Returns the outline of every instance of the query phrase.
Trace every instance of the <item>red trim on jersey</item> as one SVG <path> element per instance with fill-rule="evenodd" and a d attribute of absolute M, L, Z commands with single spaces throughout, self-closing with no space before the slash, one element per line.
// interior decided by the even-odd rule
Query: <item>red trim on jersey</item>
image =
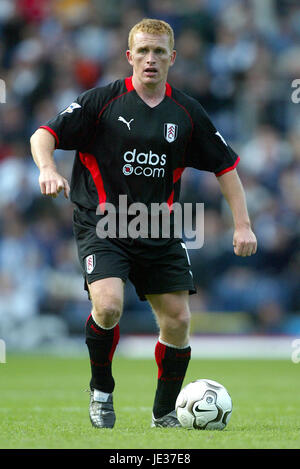
<path fill-rule="evenodd" d="M 55 149 L 56 148 L 57 148 L 59 144 L 59 139 L 55 131 L 49 127 L 43 125 L 38 128 L 42 128 L 46 130 L 51 133 L 54 137 L 56 141 Z"/>
<path fill-rule="evenodd" d="M 94 155 L 87 153 L 83 153 L 79 152 L 80 159 L 82 163 L 90 172 L 93 180 L 97 189 L 99 200 L 99 204 L 103 206 L 102 207 L 103 211 L 105 208 L 106 197 L 106 193 L 104 189 L 103 181 L 99 167 L 96 159 Z"/>
<path fill-rule="evenodd" d="M 120 332 L 119 325 L 118 323 L 114 328 L 114 333 L 112 346 L 108 357 L 110 362 L 111 362 L 116 348 L 119 341 L 120 336 Z"/>
<path fill-rule="evenodd" d="M 180 179 L 182 174 L 185 169 L 186 168 L 178 168 L 173 171 L 173 182 L 174 184 Z"/>
<path fill-rule="evenodd" d="M 175 103 L 183 109 L 188 116 L 190 120 L 192 128 L 190 136 L 190 139 L 194 128 L 194 123 L 192 118 L 190 114 L 186 108 L 172 97 L 171 95 L 172 94 L 168 95 Z"/>
<path fill-rule="evenodd" d="M 178 168 L 173 171 L 173 184 L 174 184 L 180 179 L 182 174 L 185 169 L 186 168 Z M 174 189 L 173 189 L 167 201 L 169 208 L 171 212 L 171 207 L 173 203 L 174 195 Z"/>
<path fill-rule="evenodd" d="M 87 323 L 92 315 L 91 313 L 90 313 L 86 321 L 85 326 L 87 326 Z"/>
<path fill-rule="evenodd" d="M 167 203 L 169 207 L 170 213 L 171 211 L 171 207 L 173 203 L 174 195 L 174 189 L 173 189 L 167 201 Z"/>
<path fill-rule="evenodd" d="M 128 92 L 135 90 L 132 82 L 133 76 L 131 76 L 126 78 L 125 79 L 125 85 Z M 169 83 L 166 83 L 166 87 L 165 92 L 166 96 L 167 96 L 171 97 L 172 93 L 172 89 Z"/>
<path fill-rule="evenodd" d="M 100 111 L 97 117 L 97 119 L 96 123 L 97 125 L 100 119 L 102 114 L 107 107 L 114 101 L 119 98 L 128 93 L 128 91 L 125 92 L 113 98 L 107 103 L 106 103 Z"/>
<path fill-rule="evenodd" d="M 186 108 L 181 104 L 176 101 L 171 95 L 168 95 L 176 104 L 182 108 L 187 115 L 191 123 L 191 130 L 190 134 L 189 139 L 186 144 L 186 147 L 184 152 L 184 157 L 186 152 L 186 151 L 188 144 L 191 139 L 194 129 L 194 123 L 192 118 L 190 114 Z M 182 163 L 184 162 L 184 158 L 183 156 L 183 160 Z"/>
<path fill-rule="evenodd" d="M 125 79 L 125 85 L 127 89 L 128 93 L 129 92 L 134 90 L 133 82 L 132 84 L 132 79 L 133 77 L 131 76 L 126 78 Z"/>
<path fill-rule="evenodd" d="M 109 101 L 103 107 L 100 111 L 97 117 L 97 125 L 99 121 L 102 114 L 107 107 L 115 100 L 134 90 L 134 88 L 132 82 L 132 77 L 128 77 L 126 78 L 125 79 L 125 84 L 127 91 L 113 98 Z"/>
<path fill-rule="evenodd" d="M 158 341 L 155 348 L 155 358 L 158 368 L 158 379 L 160 379 L 163 373 L 163 367 L 162 360 L 164 359 L 166 351 L 166 345 L 165 345 Z"/>
<path fill-rule="evenodd" d="M 225 169 L 217 173 L 215 173 L 216 177 L 218 177 L 226 173 L 231 171 L 231 170 L 235 169 L 238 164 L 240 160 L 240 157 L 238 157 L 234 164 L 233 166 L 232 164 L 232 166 Z"/>
<path fill-rule="evenodd" d="M 171 97 L 172 93 L 172 89 L 169 83 L 166 83 L 166 93 L 165 91 L 166 96 Z"/>

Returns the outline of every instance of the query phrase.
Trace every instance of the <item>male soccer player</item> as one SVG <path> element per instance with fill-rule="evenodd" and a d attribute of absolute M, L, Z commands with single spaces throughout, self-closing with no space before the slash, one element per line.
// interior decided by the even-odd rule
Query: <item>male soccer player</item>
<path fill-rule="evenodd" d="M 236 168 L 239 158 L 217 131 L 198 102 L 167 83 L 168 69 L 175 63 L 174 36 L 171 26 L 160 20 L 144 19 L 133 27 L 129 35 L 128 63 L 134 68 L 132 76 L 83 93 L 65 110 L 37 130 L 31 138 L 33 158 L 40 170 L 39 182 L 42 194 L 56 197 L 62 189 L 66 197 L 70 196 L 74 205 L 74 232 L 86 286 L 92 303 L 92 311 L 86 322 L 86 343 L 90 354 L 91 378 L 90 418 L 93 426 L 100 428 L 113 428 L 115 421 L 113 402 L 114 380 L 111 367 L 113 357 L 119 338 L 119 321 L 122 313 L 124 284 L 128 278 L 132 281 L 140 298 L 149 301 L 156 317 L 160 335 L 154 352 L 159 372 L 153 408 L 152 426 L 161 427 L 180 426 L 174 410 L 176 398 L 181 388 L 190 358 L 189 332 L 190 314 L 188 296 L 195 291 L 185 246 L 181 239 L 171 235 L 167 240 L 163 237 L 110 237 L 97 237 L 96 224 L 105 215 L 105 204 L 112 203 L 118 213 L 120 195 L 127 196 L 128 204 L 141 201 L 148 207 L 153 203 L 166 203 L 170 206 L 179 199 L 180 179 L 185 167 L 191 167 L 214 173 L 231 209 L 235 227 L 233 241 L 235 255 L 250 256 L 256 252 L 256 238 L 251 229 L 244 193 Z M 66 179 L 57 172 L 53 156 L 54 148 L 76 151 L 70 188 Z M 103 209 L 96 212 L 98 205 Z"/>

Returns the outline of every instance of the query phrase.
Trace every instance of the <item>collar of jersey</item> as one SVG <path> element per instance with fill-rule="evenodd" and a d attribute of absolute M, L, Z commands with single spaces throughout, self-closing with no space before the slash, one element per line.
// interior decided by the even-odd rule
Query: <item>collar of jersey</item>
<path fill-rule="evenodd" d="M 132 76 L 125 78 L 125 85 L 128 92 L 135 90 L 132 82 Z M 170 97 L 172 93 L 172 89 L 169 83 L 167 82 L 166 81 L 166 86 L 165 95 Z"/>

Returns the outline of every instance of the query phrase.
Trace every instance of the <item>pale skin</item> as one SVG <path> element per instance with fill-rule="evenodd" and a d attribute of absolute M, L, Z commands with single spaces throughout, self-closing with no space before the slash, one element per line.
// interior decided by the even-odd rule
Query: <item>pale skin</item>
<path fill-rule="evenodd" d="M 151 107 L 155 107 L 164 99 L 166 82 L 169 69 L 175 62 L 176 51 L 171 49 L 167 34 L 157 35 L 141 32 L 136 32 L 131 49 L 126 51 L 127 60 L 133 69 L 133 86 L 140 97 Z M 164 342 L 179 347 L 185 347 L 189 341 L 190 312 L 189 305 L 189 295 L 187 291 L 179 291 L 172 293 L 150 295 L 146 296 L 154 312 L 160 331 L 160 337 Z M 256 238 L 252 230 L 246 204 L 244 191 L 236 170 L 232 170 L 217 178 L 221 190 L 230 207 L 233 217 L 234 226 L 233 245 L 235 254 L 243 257 L 255 254 L 257 247 Z M 58 173 L 53 156 L 55 145 L 55 138 L 46 129 L 38 129 L 31 138 L 31 145 L 33 158 L 40 171 L 39 182 L 42 194 L 55 197 L 62 191 L 67 199 L 70 191 L 68 181 Z M 92 311 L 94 319 L 101 327 L 110 328 L 119 322 L 122 314 L 124 295 L 124 282 L 118 278 L 108 278 L 95 281 L 89 285 L 89 289 L 92 302 Z"/>

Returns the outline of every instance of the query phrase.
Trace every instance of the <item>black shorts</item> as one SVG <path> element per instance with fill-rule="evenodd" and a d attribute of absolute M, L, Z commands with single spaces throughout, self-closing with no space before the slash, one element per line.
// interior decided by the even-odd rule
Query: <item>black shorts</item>
<path fill-rule="evenodd" d="M 129 279 L 133 284 L 139 297 L 142 301 L 146 300 L 145 295 L 152 294 L 160 294 L 187 290 L 191 294 L 196 293 L 189 257 L 184 242 L 178 238 L 159 240 L 107 238 L 102 239 L 97 236 L 94 215 L 88 212 L 84 212 L 74 209 L 73 228 L 77 246 L 79 258 L 85 282 L 85 288 L 88 292 L 87 285 L 99 279 L 114 277 L 120 278 L 125 282 Z"/>

